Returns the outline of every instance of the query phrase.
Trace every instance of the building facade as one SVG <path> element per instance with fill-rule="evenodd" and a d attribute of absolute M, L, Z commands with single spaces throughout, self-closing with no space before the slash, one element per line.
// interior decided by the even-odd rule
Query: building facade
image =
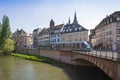
<path fill-rule="evenodd" d="M 16 42 L 16 46 L 20 48 L 31 48 L 33 44 L 33 39 L 32 35 L 28 35 L 23 29 L 19 30 L 18 29 L 14 32 L 16 33 L 13 33 L 13 38 Z"/>
<path fill-rule="evenodd" d="M 50 45 L 52 45 L 59 44 L 62 40 L 61 29 L 63 28 L 64 24 L 56 25 L 55 27 L 55 23 L 52 19 L 50 22 Z"/>
<path fill-rule="evenodd" d="M 95 30 L 95 36 L 96 42 L 95 47 L 104 49 L 115 50 L 120 48 L 120 11 L 117 11 L 111 14 L 112 15 L 107 16 L 96 26 L 94 30 Z"/>
<path fill-rule="evenodd" d="M 38 47 L 38 41 L 39 31 L 40 33 L 42 29 L 40 28 L 36 28 L 38 29 L 34 29 L 33 32 L 33 47 L 36 48 Z"/>
<path fill-rule="evenodd" d="M 70 23 L 70 18 L 67 24 L 65 25 L 64 26 L 62 30 L 62 42 L 77 42 L 84 41 L 88 41 L 88 30 L 84 28 L 84 27 L 79 24 L 78 23 L 76 15 L 76 14 L 75 12 L 74 19 L 73 23 Z"/>
<path fill-rule="evenodd" d="M 95 34 L 95 30 L 94 29 L 90 29 L 89 41 L 90 45 L 92 48 L 96 45 L 96 41 L 95 36 L 96 38 Z"/>
<path fill-rule="evenodd" d="M 44 28 L 44 30 L 43 28 L 41 32 L 39 32 L 38 40 L 38 44 L 40 48 L 41 47 L 49 48 L 50 44 L 50 28 Z"/>

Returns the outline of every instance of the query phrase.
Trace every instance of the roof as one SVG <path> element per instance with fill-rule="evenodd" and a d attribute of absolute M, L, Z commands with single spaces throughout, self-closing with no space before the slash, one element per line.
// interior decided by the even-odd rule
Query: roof
<path fill-rule="evenodd" d="M 62 31 L 63 35 L 65 33 L 69 33 L 82 31 L 88 31 L 88 29 L 84 28 L 84 27 L 77 23 L 74 23 L 70 24 L 66 24 L 63 29 L 63 33 Z"/>
<path fill-rule="evenodd" d="M 65 24 L 59 24 L 61 25 L 57 25 L 51 28 L 50 27 L 51 33 L 54 33 L 54 31 L 57 31 L 62 29 L 64 25 Z"/>
<path fill-rule="evenodd" d="M 102 20 L 95 28 L 96 29 L 98 29 L 103 26 L 107 25 L 111 23 L 119 21 L 117 19 L 118 16 L 120 19 L 120 11 L 117 11 L 115 12 L 108 16 L 108 15 L 103 19 Z"/>
<path fill-rule="evenodd" d="M 17 31 L 15 33 L 19 35 L 23 34 L 27 34 L 23 29 L 19 30 L 17 28 Z"/>
<path fill-rule="evenodd" d="M 48 34 L 50 30 L 50 28 L 44 28 L 40 31 L 42 32 L 39 32 L 39 35 Z"/>

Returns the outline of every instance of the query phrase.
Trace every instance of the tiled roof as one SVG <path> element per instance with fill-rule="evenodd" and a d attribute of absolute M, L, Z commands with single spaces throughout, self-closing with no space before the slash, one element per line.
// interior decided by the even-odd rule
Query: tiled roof
<path fill-rule="evenodd" d="M 39 28 L 35 29 L 34 28 L 33 32 L 38 31 Z"/>
<path fill-rule="evenodd" d="M 120 18 L 120 11 L 117 11 L 115 12 L 110 15 L 105 17 L 105 18 L 94 28 L 97 29 L 103 26 L 111 23 L 114 22 L 120 21 L 120 20 L 117 20 L 117 16 L 118 17 Z"/>
<path fill-rule="evenodd" d="M 88 31 L 88 29 L 84 28 L 84 27 L 77 23 L 73 23 L 71 24 L 66 24 L 63 29 L 62 33 L 64 34 L 65 33 L 69 33 L 82 31 Z"/>
<path fill-rule="evenodd" d="M 59 24 L 61 25 L 57 25 L 51 28 L 50 29 L 52 34 L 54 31 L 61 30 L 63 28 L 64 24 Z"/>
<path fill-rule="evenodd" d="M 43 28 L 41 32 L 40 31 L 39 35 L 48 34 L 50 30 L 50 28 Z"/>
<path fill-rule="evenodd" d="M 18 30 L 14 33 L 18 35 L 24 34 L 27 34 L 22 28 L 21 30 Z"/>

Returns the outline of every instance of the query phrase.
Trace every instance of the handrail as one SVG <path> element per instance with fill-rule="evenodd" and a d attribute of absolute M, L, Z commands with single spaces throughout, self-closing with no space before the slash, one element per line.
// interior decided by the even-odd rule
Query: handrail
<path fill-rule="evenodd" d="M 79 51 L 73 51 L 76 52 L 84 54 L 91 55 L 97 57 L 108 59 L 115 61 L 119 60 L 118 59 L 118 52 L 117 51 L 113 51 L 99 50 L 92 50 L 91 52 Z"/>

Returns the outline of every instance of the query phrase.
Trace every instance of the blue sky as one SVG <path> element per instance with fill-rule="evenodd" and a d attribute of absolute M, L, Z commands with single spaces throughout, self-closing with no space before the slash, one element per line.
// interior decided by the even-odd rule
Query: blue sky
<path fill-rule="evenodd" d="M 32 33 L 33 30 L 39 27 L 40 28 L 49 27 L 49 22 L 52 18 L 54 20 L 56 25 L 64 23 L 65 25 L 68 21 L 69 16 L 71 20 L 71 22 L 73 22 L 74 14 L 75 10 L 77 14 L 78 23 L 84 27 L 88 29 L 92 29 L 93 28 L 107 15 L 109 15 L 114 12 L 120 10 L 120 0 L 0 0 L 0 19 L 2 23 L 2 19 L 3 15 L 7 15 L 8 16 L 10 20 L 10 24 L 12 32 L 14 32 L 17 28 L 21 29 L 21 28 L 25 30 L 26 32 L 31 33 Z"/>

